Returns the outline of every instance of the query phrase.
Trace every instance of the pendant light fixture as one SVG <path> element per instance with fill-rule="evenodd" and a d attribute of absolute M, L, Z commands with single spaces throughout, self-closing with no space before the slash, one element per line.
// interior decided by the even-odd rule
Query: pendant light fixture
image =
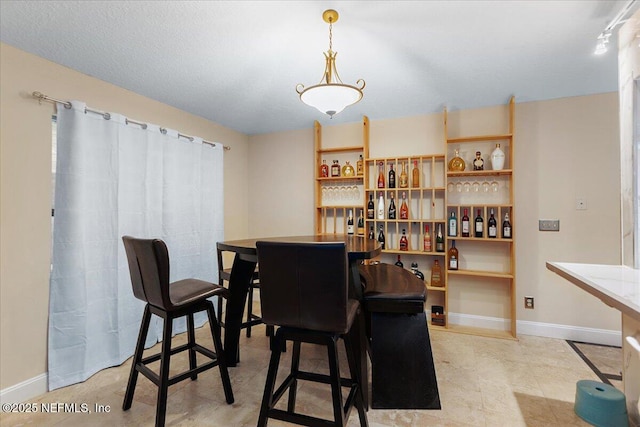
<path fill-rule="evenodd" d="M 326 63 L 324 74 L 319 84 L 307 87 L 302 84 L 296 85 L 296 90 L 300 97 L 301 101 L 332 117 L 348 106 L 359 102 L 363 96 L 363 90 L 365 86 L 365 82 L 362 78 L 356 81 L 357 86 L 344 84 L 341 80 L 337 72 L 335 62 L 337 52 L 332 51 L 332 27 L 333 23 L 337 22 L 339 16 L 337 11 L 330 9 L 323 12 L 323 20 L 329 24 L 329 47 L 328 51 L 324 52 Z"/>

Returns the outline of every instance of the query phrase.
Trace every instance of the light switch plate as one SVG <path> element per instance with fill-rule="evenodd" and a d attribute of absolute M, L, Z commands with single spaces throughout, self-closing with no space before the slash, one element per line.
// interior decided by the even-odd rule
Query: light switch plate
<path fill-rule="evenodd" d="M 559 220 L 539 220 L 539 231 L 559 231 Z"/>

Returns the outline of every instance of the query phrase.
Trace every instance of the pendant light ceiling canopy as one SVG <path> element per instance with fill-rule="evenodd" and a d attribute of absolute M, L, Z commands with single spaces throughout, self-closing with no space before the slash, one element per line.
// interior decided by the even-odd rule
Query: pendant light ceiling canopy
<path fill-rule="evenodd" d="M 328 51 L 324 52 L 326 62 L 324 74 L 319 84 L 307 87 L 302 84 L 296 85 L 296 90 L 300 97 L 301 101 L 332 117 L 348 106 L 359 102 L 363 96 L 363 90 L 365 86 L 365 82 L 362 78 L 356 81 L 357 86 L 344 84 L 341 80 L 337 72 L 335 61 L 337 53 L 332 50 L 332 27 L 333 23 L 337 22 L 339 16 L 337 11 L 329 9 L 323 12 L 323 20 L 329 24 L 329 47 Z"/>

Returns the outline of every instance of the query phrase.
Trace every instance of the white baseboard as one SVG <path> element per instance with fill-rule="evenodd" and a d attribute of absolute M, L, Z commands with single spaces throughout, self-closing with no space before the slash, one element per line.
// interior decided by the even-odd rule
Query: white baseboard
<path fill-rule="evenodd" d="M 37 376 L 4 389 L 0 390 L 0 401 L 2 404 L 7 403 L 16 403 L 25 402 L 30 400 L 47 392 L 48 376 L 46 372 Z"/>
<path fill-rule="evenodd" d="M 621 331 L 590 328 L 568 325 L 556 324 L 519 320 L 516 322 L 517 334 L 529 335 L 560 339 L 586 342 L 605 345 L 622 346 L 622 336 Z M 451 324 L 507 331 L 511 328 L 509 319 L 455 313 L 449 313 L 448 319 Z"/>

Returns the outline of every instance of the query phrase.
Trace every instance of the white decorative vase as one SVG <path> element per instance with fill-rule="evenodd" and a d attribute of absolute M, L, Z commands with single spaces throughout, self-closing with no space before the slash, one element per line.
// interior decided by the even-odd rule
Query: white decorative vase
<path fill-rule="evenodd" d="M 494 170 L 502 170 L 504 167 L 505 158 L 505 154 L 504 153 L 500 147 L 500 144 L 496 144 L 496 147 L 492 153 L 490 157 L 493 171 Z"/>

